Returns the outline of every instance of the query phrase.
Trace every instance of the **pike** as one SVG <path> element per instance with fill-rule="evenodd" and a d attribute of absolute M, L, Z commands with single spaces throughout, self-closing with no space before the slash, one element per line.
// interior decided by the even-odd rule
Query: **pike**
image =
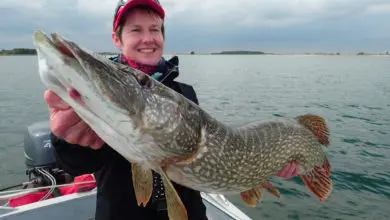
<path fill-rule="evenodd" d="M 51 34 L 51 38 L 41 31 L 34 31 L 33 41 L 37 49 L 38 67 L 41 80 L 46 87 L 53 91 L 72 107 L 75 111 L 104 141 L 132 164 L 133 185 L 138 205 L 146 206 L 152 193 L 152 170 L 158 172 L 163 180 L 170 219 L 187 219 L 187 212 L 171 181 L 173 181 L 196 190 L 209 193 L 231 194 L 240 193 L 242 201 L 251 206 L 255 206 L 265 190 L 279 198 L 281 193 L 268 181 L 289 163 L 295 163 L 299 168 L 299 175 L 310 191 L 322 201 L 328 198 L 332 189 L 332 181 L 330 177 L 330 164 L 322 146 L 329 146 L 329 131 L 325 120 L 317 115 L 307 114 L 288 119 L 276 119 L 261 121 L 255 121 L 241 126 L 229 126 L 214 118 L 200 107 L 183 96 L 138 70 L 112 61 L 77 45 L 55 33 Z M 82 98 L 74 100 L 69 97 L 67 88 L 75 88 Z"/>

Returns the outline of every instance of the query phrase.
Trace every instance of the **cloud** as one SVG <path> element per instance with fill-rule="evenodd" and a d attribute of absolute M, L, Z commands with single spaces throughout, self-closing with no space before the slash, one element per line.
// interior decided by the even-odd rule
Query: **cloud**
<path fill-rule="evenodd" d="M 114 13 L 114 10 L 117 4 L 117 1 L 109 0 L 87 0 L 89 1 L 83 0 L 77 0 L 76 3 L 76 9 L 82 13 L 88 13 L 93 16 L 94 15 L 96 15 L 102 17 L 112 17 Z"/>
<path fill-rule="evenodd" d="M 369 13 L 377 14 L 382 13 L 390 14 L 390 3 L 378 3 L 376 4 L 370 5 L 368 6 L 366 11 Z"/>
<path fill-rule="evenodd" d="M 281 27 L 303 24 L 313 22 L 324 19 L 331 19 L 354 15 L 364 12 L 365 8 L 378 4 L 383 3 L 383 1 L 369 0 L 302 0 L 298 1 L 276 0 L 243 0 L 237 1 L 215 0 L 205 1 L 183 0 L 179 1 L 175 0 L 168 0 L 163 3 L 167 5 L 168 18 L 177 19 L 181 17 L 187 18 L 189 22 L 207 24 L 227 25 L 227 24 L 235 26 L 241 25 L 249 27 Z"/>
<path fill-rule="evenodd" d="M 247 49 L 277 51 L 283 50 L 304 51 L 323 50 L 358 51 L 362 50 L 373 51 L 380 51 L 389 50 L 390 29 L 389 24 L 390 3 L 386 0 L 301 0 L 297 1 L 281 0 L 243 0 L 237 1 L 215 0 L 200 1 L 190 0 L 160 0 L 166 11 L 166 19 L 167 35 L 166 52 L 209 51 L 215 51 L 227 49 Z M 32 1 L 22 0 L 0 0 L 0 48 L 10 48 L 22 46 L 32 47 L 31 38 L 32 31 L 36 29 L 42 29 L 47 32 L 59 32 L 79 43 L 96 51 L 115 50 L 111 42 L 111 32 L 113 15 L 117 0 L 111 0 L 36 0 Z"/>
<path fill-rule="evenodd" d="M 242 49 L 264 49 L 272 51 L 286 51 L 291 50 L 304 52 L 316 50 L 331 51 L 357 51 L 361 50 L 376 51 L 383 51 L 390 45 L 384 41 L 390 33 L 388 23 L 390 19 L 378 13 L 374 13 L 370 8 L 380 7 L 384 1 L 360 0 L 349 0 L 343 1 L 329 0 L 285 1 L 277 0 L 271 1 L 257 0 L 255 5 L 246 0 L 238 1 L 233 1 L 229 4 L 224 4 L 225 1 L 213 0 L 214 7 L 199 6 L 195 7 L 190 4 L 184 6 L 187 1 L 178 6 L 173 6 L 173 14 L 169 21 L 171 29 L 175 29 L 174 33 L 185 37 L 188 43 L 192 37 L 197 39 L 192 42 L 195 48 L 215 50 L 221 48 Z M 179 17 L 187 17 L 186 22 L 179 22 Z M 177 33 L 181 28 L 186 33 Z M 189 8 L 196 7 L 196 11 Z M 239 4 L 246 6 L 240 8 Z M 179 6 L 180 10 L 174 9 Z"/>
<path fill-rule="evenodd" d="M 46 0 L 42 0 L 26 1 L 5 0 L 3 0 L 1 1 L 0 2 L 0 8 L 12 8 L 27 9 L 31 9 L 33 10 L 38 9 L 42 9 L 44 6 L 46 2 Z"/>

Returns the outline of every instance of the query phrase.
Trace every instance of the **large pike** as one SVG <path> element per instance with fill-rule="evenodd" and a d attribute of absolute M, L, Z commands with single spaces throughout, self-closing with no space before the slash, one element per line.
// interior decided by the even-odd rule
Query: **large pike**
<path fill-rule="evenodd" d="M 302 115 L 295 118 L 253 122 L 249 124 L 235 127 L 227 125 L 217 120 L 188 99 L 138 70 L 118 63 L 114 63 L 108 59 L 85 49 L 57 34 L 52 34 L 50 38 L 40 31 L 35 31 L 33 37 L 38 55 L 40 77 L 45 86 L 53 91 L 72 107 L 76 112 L 104 141 L 133 164 L 133 185 L 139 205 L 146 205 L 152 191 L 152 169 L 161 175 L 164 182 L 168 207 L 168 213 L 171 219 L 187 219 L 186 211 L 170 181 L 204 192 L 227 194 L 240 193 L 243 200 L 253 207 L 264 189 L 278 197 L 280 193 L 268 180 L 289 163 L 299 164 L 300 176 L 310 191 L 322 201 L 331 193 L 330 165 L 321 145 L 329 145 L 328 138 L 329 134 L 327 126 L 323 118 L 315 115 Z M 81 100 L 74 100 L 69 97 L 67 88 L 74 88 L 81 94 Z"/>

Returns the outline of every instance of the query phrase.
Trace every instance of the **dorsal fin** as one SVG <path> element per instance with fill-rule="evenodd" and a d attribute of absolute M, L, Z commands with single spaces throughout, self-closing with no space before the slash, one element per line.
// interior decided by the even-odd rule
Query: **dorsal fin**
<path fill-rule="evenodd" d="M 322 117 L 316 115 L 310 114 L 305 114 L 307 115 L 303 115 L 296 117 L 297 121 L 304 126 L 310 130 L 316 137 L 321 144 L 325 145 L 329 145 L 329 131 L 327 125 L 325 121 Z"/>

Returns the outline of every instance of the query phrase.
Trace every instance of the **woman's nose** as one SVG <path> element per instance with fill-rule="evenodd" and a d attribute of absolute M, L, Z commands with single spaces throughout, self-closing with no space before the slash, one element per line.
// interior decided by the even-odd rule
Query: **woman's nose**
<path fill-rule="evenodd" d="M 152 42 L 153 40 L 153 34 L 151 32 L 147 31 L 142 35 L 142 41 L 145 42 Z"/>

